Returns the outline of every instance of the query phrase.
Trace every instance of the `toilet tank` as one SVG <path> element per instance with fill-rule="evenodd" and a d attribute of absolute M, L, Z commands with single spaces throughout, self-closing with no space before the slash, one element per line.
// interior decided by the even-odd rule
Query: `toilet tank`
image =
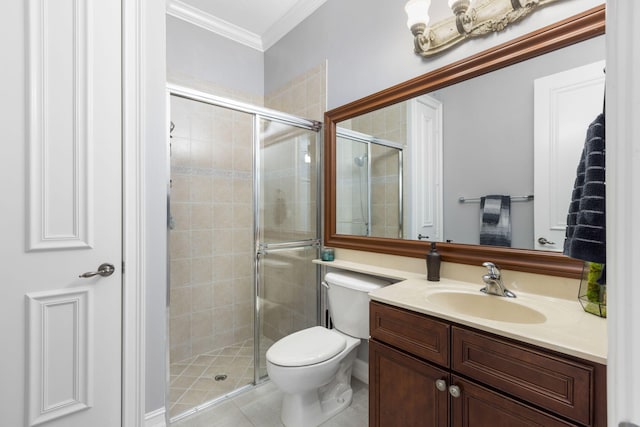
<path fill-rule="evenodd" d="M 368 293 L 389 284 L 386 280 L 363 274 L 345 271 L 343 272 L 330 272 L 325 275 L 325 281 L 328 286 L 327 295 L 328 293 L 329 311 L 334 327 L 345 334 L 358 338 L 369 338 L 369 298 Z"/>

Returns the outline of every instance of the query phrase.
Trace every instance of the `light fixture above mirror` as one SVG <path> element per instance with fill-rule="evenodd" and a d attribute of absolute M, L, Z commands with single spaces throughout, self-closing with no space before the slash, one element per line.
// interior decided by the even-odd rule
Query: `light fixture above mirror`
<path fill-rule="evenodd" d="M 432 0 L 409 0 L 404 7 L 408 17 L 407 25 L 414 36 L 414 44 L 416 54 L 426 57 L 436 54 L 457 44 L 465 39 L 483 36 L 495 32 L 501 31 L 511 24 L 520 20 L 542 6 L 558 1 L 559 0 L 447 0 L 454 16 L 429 25 L 429 8 Z"/>

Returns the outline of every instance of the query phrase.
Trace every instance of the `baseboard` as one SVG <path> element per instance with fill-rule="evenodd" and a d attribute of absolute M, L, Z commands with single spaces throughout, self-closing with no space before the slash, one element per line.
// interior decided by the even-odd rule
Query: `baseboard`
<path fill-rule="evenodd" d="M 352 376 L 368 385 L 368 379 L 369 375 L 368 368 L 369 370 L 368 363 L 356 358 L 353 364 Z"/>
<path fill-rule="evenodd" d="M 145 420 L 144 427 L 166 427 L 165 408 L 163 407 L 151 412 L 145 414 Z"/>

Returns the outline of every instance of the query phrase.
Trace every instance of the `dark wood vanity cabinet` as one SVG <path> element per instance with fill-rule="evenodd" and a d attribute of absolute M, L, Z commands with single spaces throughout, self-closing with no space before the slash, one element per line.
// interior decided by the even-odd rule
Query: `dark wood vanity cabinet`
<path fill-rule="evenodd" d="M 449 425 L 449 395 L 438 390 L 434 385 L 437 380 L 448 377 L 449 373 L 444 370 L 384 344 L 374 341 L 370 341 L 369 364 L 370 368 L 370 426 L 392 426 L 415 427 L 422 426 L 445 427 Z M 371 377 L 375 377 L 375 382 L 371 381 Z"/>
<path fill-rule="evenodd" d="M 410 311 L 372 301 L 370 313 L 371 339 L 369 345 L 369 426 L 374 427 L 453 426 L 457 427 L 570 426 L 606 426 L 606 366 L 567 356 Z"/>

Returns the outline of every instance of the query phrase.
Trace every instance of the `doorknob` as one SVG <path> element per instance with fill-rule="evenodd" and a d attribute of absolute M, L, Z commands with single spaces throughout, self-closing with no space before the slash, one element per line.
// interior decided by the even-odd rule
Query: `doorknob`
<path fill-rule="evenodd" d="M 85 272 L 78 277 L 83 278 L 89 278 L 98 275 L 105 277 L 110 276 L 115 271 L 115 267 L 112 264 L 108 263 L 104 263 L 99 266 L 99 267 L 97 271 L 93 272 Z"/>
<path fill-rule="evenodd" d="M 458 387 L 460 386 L 452 385 L 449 388 L 449 392 L 452 397 L 457 398 L 461 396 L 461 389 Z"/>
<path fill-rule="evenodd" d="M 550 241 L 543 237 L 541 237 L 538 239 L 538 243 L 542 245 L 548 244 L 552 245 L 556 243 L 551 241 Z"/>

